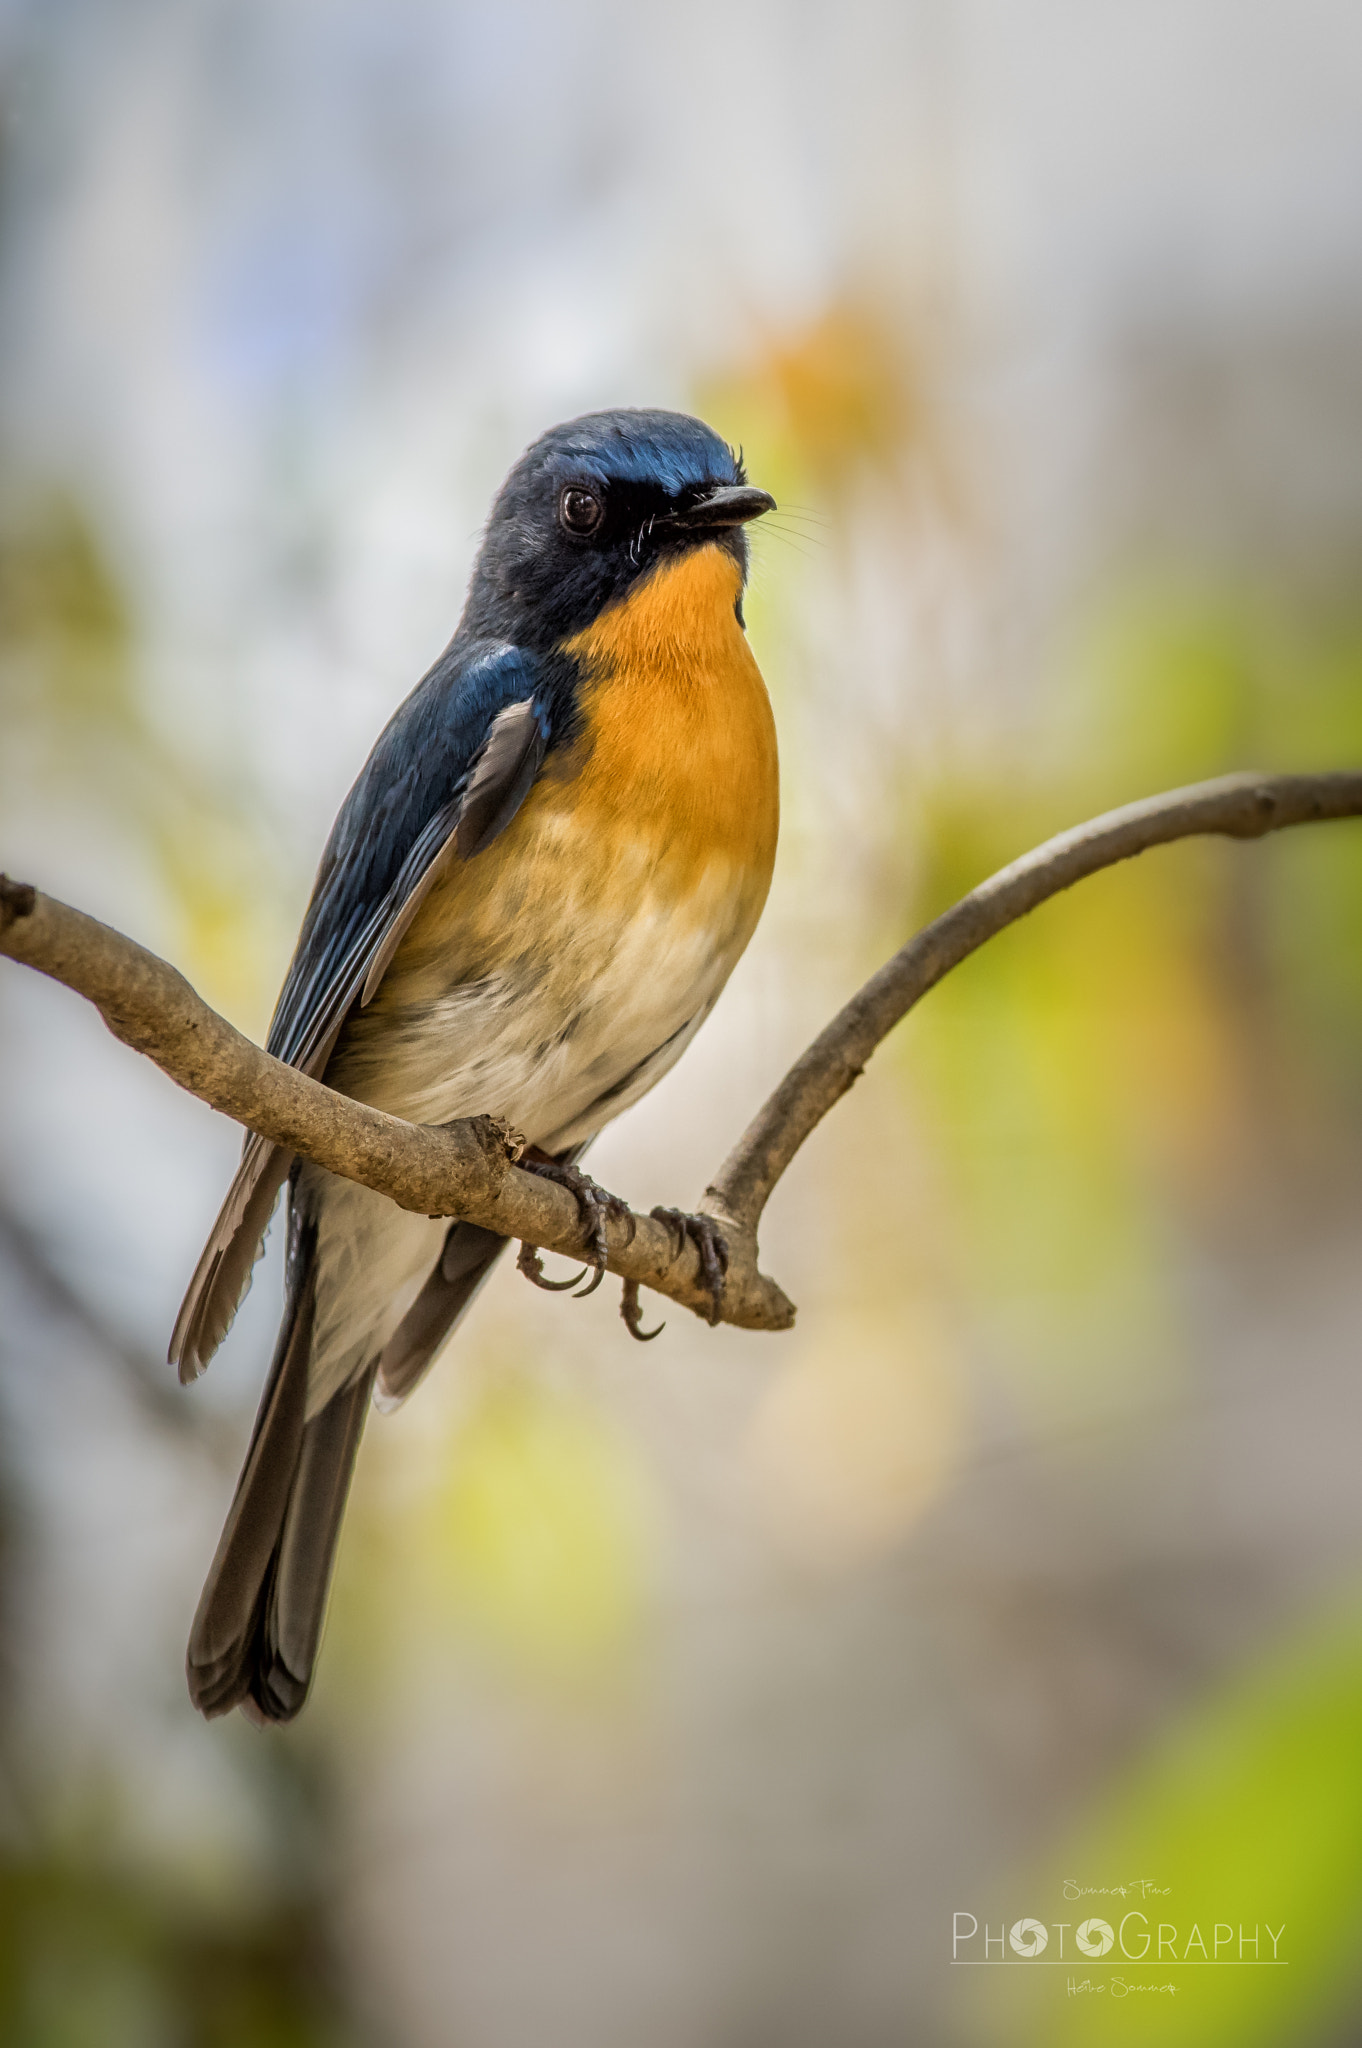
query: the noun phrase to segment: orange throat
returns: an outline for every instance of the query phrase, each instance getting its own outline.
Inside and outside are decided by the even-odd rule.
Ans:
[[[565,645],[586,674],[581,702],[586,738],[564,763],[577,816],[595,815],[606,832],[621,825],[654,843],[661,868],[674,871],[682,891],[698,871],[716,862],[729,868],[744,898],[758,891],[752,924],[765,899],[775,854],[779,809],[776,735],[767,691],[736,615],[742,576],[730,555],[711,543],[652,575],[638,590]]]

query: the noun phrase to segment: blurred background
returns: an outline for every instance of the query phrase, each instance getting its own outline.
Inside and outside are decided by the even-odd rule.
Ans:
[[[368,1431],[314,1700],[286,1735],[195,1719],[181,1682],[182,1645],[247,1434],[280,1296],[277,1243],[208,1379],[184,1393],[160,1360],[179,1297],[234,1161],[240,1135],[126,1052],[70,994],[10,966],[0,977],[0,2039],[16,2048],[872,2048],[1123,2041],[1327,2044],[1362,2041],[1362,827],[1337,824],[1258,845],[1185,844],[1093,881],[998,941],[927,1000],[796,1162],[767,1214],[764,1261],[800,1302],[791,1336],[713,1332],[672,1310],[665,1339],[638,1352],[603,1289],[588,1305],[538,1295],[501,1269],[418,1400]],[[749,625],[781,725],[785,824],[770,910],[718,1013],[676,1072],[596,1147],[592,1171],[636,1203],[693,1202],[750,1114],[827,1015],[919,922],[1036,839],[1112,804],[1227,769],[1357,766],[1362,748],[1362,19],[1347,0],[699,0],[664,11],[599,0],[0,0],[0,861],[169,956],[241,1027],[262,1036],[329,821],[380,725],[450,636],[490,493],[529,438],[577,410],[628,403],[702,411],[782,505],[757,533]],[[951,1968],[951,1918],[1074,1920],[1062,1884],[1153,1882],[1169,1921],[1284,1926],[1286,1967],[1129,1972],[1176,1995],[1068,1997],[1065,1970]]]

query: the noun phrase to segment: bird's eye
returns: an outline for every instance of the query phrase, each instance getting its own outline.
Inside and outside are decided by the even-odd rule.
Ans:
[[[604,518],[604,508],[599,498],[589,490],[579,486],[567,486],[561,491],[559,501],[559,520],[565,531],[576,537],[588,536],[598,529]]]

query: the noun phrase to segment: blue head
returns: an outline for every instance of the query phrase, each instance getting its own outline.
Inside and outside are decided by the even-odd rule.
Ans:
[[[696,418],[662,411],[622,410],[588,415],[553,428],[532,445],[512,470],[494,502],[472,578],[462,632],[546,651],[582,629],[664,562],[694,547],[717,543],[731,554],[744,574],[748,562],[744,523],[775,506],[769,495],[748,485],[741,463],[715,433]]]

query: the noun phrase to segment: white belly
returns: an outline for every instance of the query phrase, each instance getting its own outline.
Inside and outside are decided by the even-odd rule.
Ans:
[[[564,1016],[560,989],[522,964],[499,978],[452,988],[447,994],[384,1019],[382,1033],[353,1056],[344,1040],[326,1078],[331,1084],[413,1122],[437,1123],[475,1114],[500,1114],[542,1150],[556,1153],[584,1143],[649,1090],[680,1057],[716,1001],[733,962],[696,928],[682,929],[644,908],[624,929],[615,930],[606,963],[571,1015]],[[309,1410],[313,1414],[367,1365],[395,1330],[438,1257],[449,1223],[413,1216],[374,1192],[305,1165],[299,1196],[318,1221],[318,1275]]]

